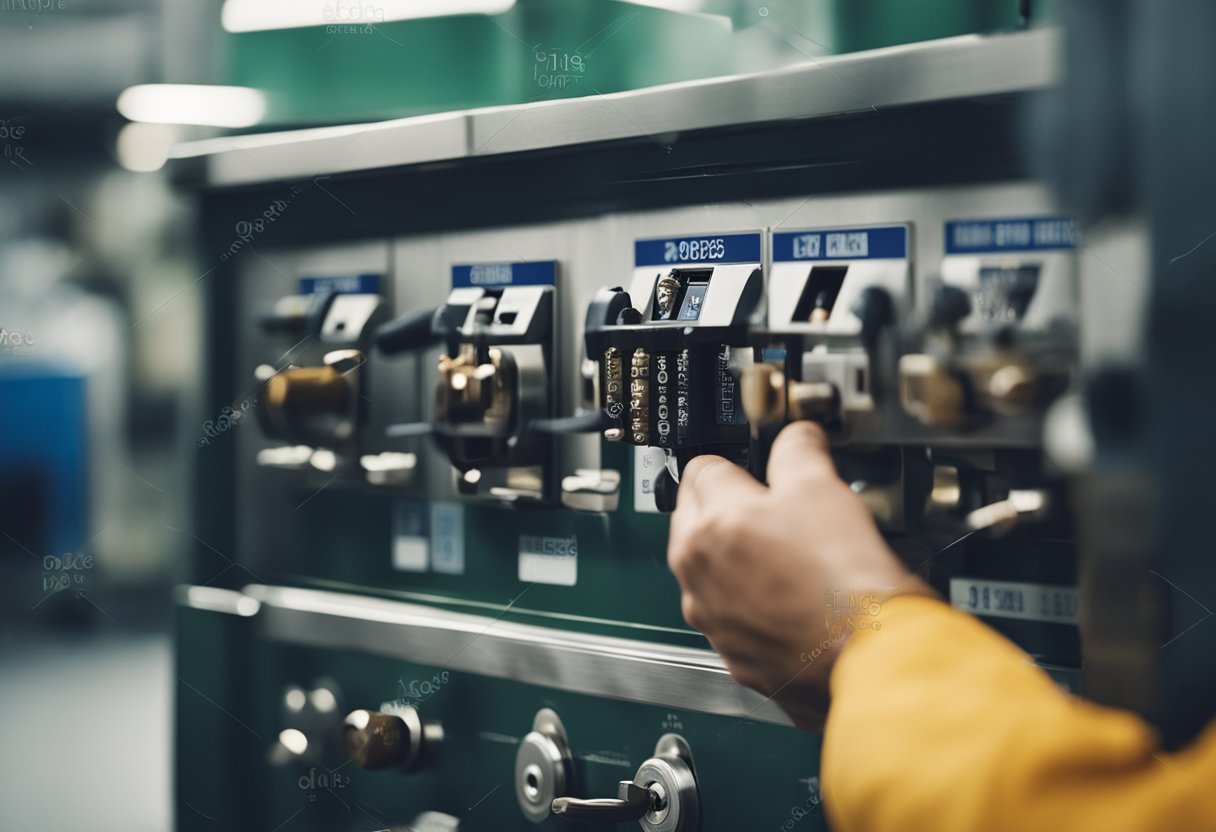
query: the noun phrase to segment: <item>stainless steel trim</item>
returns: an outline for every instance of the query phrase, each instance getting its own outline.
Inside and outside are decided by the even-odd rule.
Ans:
[[[1045,29],[993,36],[965,36],[813,60],[776,71],[698,80],[611,94],[453,112],[365,124],[232,137],[185,143],[174,149],[174,158],[206,157],[208,184],[220,186],[291,179],[633,137],[649,138],[661,144],[680,131],[778,120],[812,118],[901,105],[1039,89],[1055,82],[1060,75],[1062,39],[1058,30]]]
[[[641,90],[517,106],[486,108],[472,112],[472,155],[484,155],[633,137],[648,137],[662,145],[671,133],[729,125],[828,116],[900,105],[999,94],[1044,87],[1056,79],[1057,34],[1048,30],[989,37],[967,36],[825,58],[775,71],[686,82]]]
[[[201,610],[243,617],[252,617],[258,613],[260,605],[256,599],[238,591],[206,586],[179,585],[175,589],[175,600],[179,605]]]
[[[716,652],[558,630],[390,600],[311,589],[252,585],[245,588],[245,596],[260,603],[258,627],[269,638],[307,646],[358,651],[580,693],[786,725],[791,721],[773,702],[734,682]]]
[[[231,185],[265,181],[297,180],[359,170],[365,170],[459,158],[467,155],[469,125],[467,112],[452,112],[382,122],[220,138],[184,143],[173,150],[173,158],[206,157],[208,184]]]

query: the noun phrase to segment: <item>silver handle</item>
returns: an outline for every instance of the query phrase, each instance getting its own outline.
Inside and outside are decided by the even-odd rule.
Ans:
[[[606,823],[626,821],[638,821],[654,808],[657,796],[651,789],[642,787],[631,781],[620,781],[617,798],[583,799],[568,797],[558,797],[552,803],[552,813],[573,819],[597,823]]]

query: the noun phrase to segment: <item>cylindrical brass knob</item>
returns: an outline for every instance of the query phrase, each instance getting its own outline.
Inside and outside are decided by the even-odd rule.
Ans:
[[[367,710],[357,710],[348,715],[345,722],[344,739],[347,754],[356,765],[369,770],[379,770],[397,766],[408,756],[410,749],[410,732],[404,721],[400,717]]]
[[[741,374],[741,396],[743,408],[750,424],[755,428],[778,424],[784,421],[786,416],[785,374],[772,364],[758,363],[745,367]]]
[[[927,425],[936,426],[953,424],[963,420],[966,410],[966,392],[959,378],[934,356],[923,354],[905,354],[899,360],[899,370],[901,403],[905,412]]]
[[[285,411],[318,412],[332,412],[338,414],[345,412],[349,398],[349,386],[345,377],[332,366],[314,367],[288,367],[267,380],[264,392],[266,407]]]
[[[840,396],[836,386],[829,382],[787,381],[784,373],[773,364],[759,363],[746,367],[741,376],[741,390],[744,410],[753,429],[783,424],[787,421],[807,420],[822,423],[831,423],[840,417]]]
[[[348,374],[362,365],[362,354],[355,350],[340,350],[325,356],[325,365],[305,367],[287,367],[266,379],[265,386],[258,396],[258,421],[268,437],[296,442],[314,440],[317,436],[341,440],[349,437],[356,386],[355,377]]]
[[[988,380],[988,392],[996,406],[1009,410],[1024,408],[1032,404],[1036,393],[1036,379],[1033,371],[1028,365],[1016,362],[1003,365],[994,371]]]
[[[788,409],[791,420],[807,420],[822,423],[831,422],[840,416],[840,395],[835,385],[828,382],[794,382],[789,385],[788,396]]]
[[[344,741],[348,756],[356,765],[368,770],[401,769],[407,771],[416,770],[433,758],[442,740],[442,729],[438,722],[423,723],[414,708],[404,708],[399,713],[389,714],[367,710],[355,710],[345,718]]]

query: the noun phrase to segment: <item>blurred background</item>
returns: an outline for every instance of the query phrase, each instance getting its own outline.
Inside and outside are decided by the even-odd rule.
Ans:
[[[170,589],[186,573],[185,552],[200,544],[191,527],[191,474],[192,457],[208,425],[197,404],[205,360],[200,339],[200,286],[208,267],[193,255],[194,210],[186,194],[175,193],[168,157],[174,143],[222,135],[397,118],[442,111],[588,95],[815,61],[821,56],[961,34],[1016,29],[1050,17],[1050,5],[984,0],[637,0],[0,0],[0,595],[0,733],[5,754],[0,829],[164,830],[170,828]]]

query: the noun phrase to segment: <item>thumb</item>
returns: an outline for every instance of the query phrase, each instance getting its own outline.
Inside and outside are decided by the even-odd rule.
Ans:
[[[826,434],[817,424],[807,421],[797,421],[786,426],[775,439],[770,452],[767,473],[769,486],[778,490],[809,487],[828,478],[837,479],[835,467],[828,451],[829,446]]]

